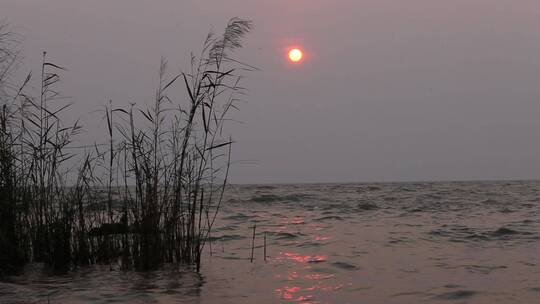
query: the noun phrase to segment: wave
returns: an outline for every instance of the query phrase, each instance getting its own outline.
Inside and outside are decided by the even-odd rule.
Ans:
[[[438,237],[443,237],[448,238],[452,241],[457,242],[463,242],[468,240],[475,241],[489,241],[512,240],[526,239],[535,234],[534,233],[512,229],[507,227],[501,227],[495,230],[483,230],[466,226],[450,225],[444,225],[439,228],[430,231],[430,235]]]
[[[320,217],[314,220],[317,221],[334,220],[338,220],[339,221],[344,219],[343,217],[334,215],[328,215],[330,216],[326,216]]]
[[[231,235],[214,236],[214,235],[209,237],[208,240],[212,242],[219,241],[225,242],[226,241],[239,240],[246,239],[246,237],[244,236],[233,234],[229,234]]]
[[[380,208],[376,205],[371,203],[364,202],[366,203],[361,203],[357,204],[356,208],[361,211],[365,211],[376,210]]]
[[[301,235],[300,233],[294,234],[295,233],[285,232],[269,232],[268,234],[275,237],[275,239],[282,240],[290,239],[294,239],[300,237]]]
[[[435,297],[439,299],[450,300],[457,300],[468,299],[478,294],[478,292],[470,290],[457,290],[459,291],[446,292]]]
[[[349,263],[337,261],[338,262],[333,262],[332,265],[338,268],[346,270],[350,270],[350,271],[354,270],[358,270],[359,268],[355,265]]]
[[[255,216],[249,216],[242,213],[239,213],[225,217],[223,218],[227,220],[243,221],[247,220]]]
[[[530,235],[533,233],[527,232],[514,230],[506,227],[502,227],[492,232],[491,233],[492,236],[497,237],[503,237],[509,235]]]
[[[250,201],[259,203],[280,202],[299,202],[306,199],[310,198],[312,196],[305,194],[295,194],[285,195],[281,196],[273,194],[261,194],[263,195],[258,195],[251,198],[250,197]]]

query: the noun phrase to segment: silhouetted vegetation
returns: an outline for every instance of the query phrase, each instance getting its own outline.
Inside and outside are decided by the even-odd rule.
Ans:
[[[251,27],[250,21],[232,18],[221,36],[208,35],[200,55],[192,58],[191,72],[168,76],[166,60],[162,59],[159,71],[159,83],[153,104],[143,107],[116,108],[111,101],[104,109],[108,141],[86,148],[80,153],[70,145],[82,129],[78,122],[66,125],[61,117],[69,107],[62,99],[57,87],[65,68],[49,61],[44,53],[41,67],[39,93],[34,96],[27,91],[34,76],[30,73],[19,87],[12,86],[8,79],[17,60],[18,46],[6,26],[0,26],[0,90],[1,94],[0,135],[0,268],[17,267],[29,262],[43,262],[59,270],[98,263],[119,263],[124,268],[151,269],[163,263],[185,263],[193,265],[199,270],[202,252],[221,204],[228,177],[232,139],[224,137],[222,131],[229,111],[236,108],[237,95],[242,94],[239,72],[251,69],[228,56],[228,52],[241,46],[241,40]],[[188,98],[177,100],[167,93],[179,83],[184,89]]]

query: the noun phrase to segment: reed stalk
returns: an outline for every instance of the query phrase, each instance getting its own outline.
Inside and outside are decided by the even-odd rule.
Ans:
[[[231,58],[229,52],[241,46],[241,39],[252,29],[249,21],[232,18],[221,37],[209,34],[198,57],[192,56],[192,71],[168,76],[166,59],[160,60],[159,83],[153,104],[146,106],[131,105],[128,109],[114,107],[111,100],[105,108],[107,143],[86,148],[79,154],[71,145],[82,129],[77,122],[66,125],[62,118],[71,105],[64,102],[59,91],[61,76],[67,69],[49,61],[44,51],[40,73],[38,97],[29,95],[27,86],[33,79],[31,73],[18,89],[12,91],[5,80],[18,52],[11,52],[11,57],[0,57],[0,106],[0,264],[43,262],[59,270],[99,263],[120,263],[123,268],[152,269],[164,263],[179,263],[192,265],[200,271],[202,253],[221,205],[229,174],[232,139],[224,136],[223,130],[229,110],[236,109],[235,102],[244,89],[238,85],[242,77],[240,73],[251,68]],[[183,87],[187,98],[174,97],[171,91]],[[0,50],[10,48],[4,42],[0,25]]]

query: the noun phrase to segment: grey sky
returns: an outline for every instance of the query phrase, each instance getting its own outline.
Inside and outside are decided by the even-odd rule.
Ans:
[[[249,164],[234,164],[231,182],[315,182],[540,178],[540,3],[536,0],[393,0],[324,1],[320,0],[192,0],[91,0],[1,0],[0,12],[24,37],[25,63],[19,71],[38,70],[41,50],[47,50],[53,61],[69,68],[63,87],[66,95],[73,96],[73,116],[81,116],[88,131],[83,138],[98,140],[106,131],[95,110],[111,99],[118,105],[151,100],[154,93],[160,56],[168,57],[172,73],[188,67],[190,51],[198,51],[208,30],[220,31],[231,16],[253,19],[256,28],[248,37],[244,48],[235,54],[236,58],[260,67],[263,71],[250,74],[244,85],[250,89],[248,101],[233,117],[245,123],[229,125],[229,131],[238,142],[234,148],[234,160],[255,160]],[[306,50],[306,60],[300,65],[290,65],[284,58],[289,45],[300,45]]]

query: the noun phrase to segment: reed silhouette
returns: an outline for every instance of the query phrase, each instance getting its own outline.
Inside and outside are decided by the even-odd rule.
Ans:
[[[192,56],[190,72],[168,75],[166,59],[162,59],[159,71],[159,83],[153,104],[142,107],[117,108],[111,100],[105,108],[107,142],[75,150],[72,143],[82,129],[78,122],[66,125],[61,118],[70,107],[56,88],[67,69],[48,60],[45,52],[41,66],[39,93],[36,97],[28,92],[33,75],[29,74],[19,87],[10,86],[8,79],[18,59],[18,46],[6,25],[0,26],[0,85],[1,89],[0,140],[0,271],[9,271],[28,262],[42,262],[60,271],[96,263],[119,264],[124,268],[153,269],[164,263],[180,263],[192,265],[199,272],[202,253],[219,210],[228,179],[232,139],[223,134],[228,112],[237,108],[235,104],[244,90],[240,85],[241,73],[253,68],[230,57],[229,52],[241,47],[242,38],[253,28],[250,21],[233,18],[228,23],[222,36],[208,35],[199,56]],[[174,98],[167,92],[178,86],[184,87],[187,98]]]

